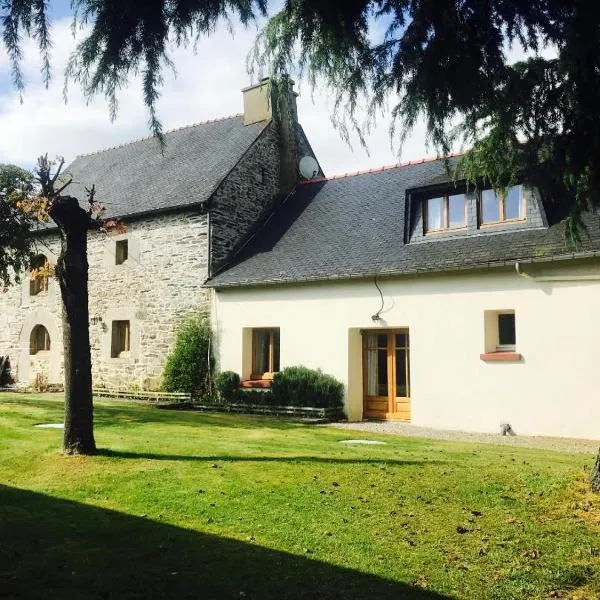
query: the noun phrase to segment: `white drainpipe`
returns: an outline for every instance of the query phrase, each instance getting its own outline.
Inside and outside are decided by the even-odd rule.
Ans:
[[[521,276],[536,282],[558,282],[581,281],[600,281],[600,274],[588,275],[569,275],[547,276],[536,277],[526,273],[522,269],[521,264],[517,261],[515,264],[516,273]]]

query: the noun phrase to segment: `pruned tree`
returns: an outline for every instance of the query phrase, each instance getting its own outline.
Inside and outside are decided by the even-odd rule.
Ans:
[[[95,188],[88,189],[87,207],[83,209],[78,199],[64,193],[72,181],[61,176],[64,159],[50,160],[46,154],[38,158],[34,188],[13,195],[18,210],[40,222],[52,221],[58,228],[61,244],[61,249],[54,271],[59,283],[63,307],[62,316],[64,356],[65,420],[63,451],[68,454],[94,454],[96,450],[93,428],[93,416],[91,358],[89,335],[87,238],[90,230],[106,230],[120,226],[115,220],[103,221],[104,209],[94,200]]]

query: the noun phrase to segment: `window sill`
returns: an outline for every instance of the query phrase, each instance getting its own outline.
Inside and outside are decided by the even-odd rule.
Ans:
[[[522,356],[520,353],[508,351],[501,351],[497,352],[489,352],[480,354],[480,360],[487,362],[517,362],[521,360]]]
[[[245,380],[240,382],[240,387],[244,389],[267,389],[271,388],[272,384],[272,379],[254,379],[252,380]]]
[[[481,222],[479,225],[479,229],[483,229],[492,228],[490,229],[497,228],[503,226],[515,225],[520,223],[524,223],[528,220],[525,218],[520,218],[518,219],[509,219],[502,221],[498,221],[485,223]]]
[[[431,236],[442,235],[454,232],[462,232],[467,231],[468,227],[466,226],[455,227],[451,227],[438,229],[426,229],[424,232],[424,236]]]

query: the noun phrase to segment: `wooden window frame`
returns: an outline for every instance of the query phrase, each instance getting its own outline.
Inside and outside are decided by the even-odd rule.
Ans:
[[[485,228],[485,227],[501,225],[508,223],[513,223],[526,221],[526,201],[523,192],[523,184],[518,184],[507,188],[520,187],[520,216],[516,218],[507,219],[505,205],[506,193],[498,191],[493,188],[485,188],[480,191],[478,198],[478,218],[479,226]],[[483,222],[483,192],[489,190],[494,191],[499,200],[499,220],[497,221]]]
[[[121,265],[128,261],[129,255],[128,239],[124,239],[122,240],[117,240],[115,243],[115,265]]]
[[[278,336],[280,342],[280,328],[252,328],[252,364],[251,380],[272,380],[276,371],[274,370],[275,364],[275,336]],[[257,333],[265,333],[269,335],[268,342],[269,347],[268,370],[264,372],[255,371],[257,355]]]
[[[41,324],[35,325],[30,334],[30,355],[46,354],[50,352],[51,348],[51,342],[48,330],[45,326]],[[41,327],[44,331],[44,340],[42,346],[44,347],[38,347],[37,343],[38,339],[37,335],[33,335]]]
[[[128,320],[112,320],[111,335],[111,358],[126,358],[130,357],[131,341],[131,322]],[[123,327],[123,333],[118,329]],[[121,345],[121,339],[123,342]]]
[[[464,192],[451,193],[447,192],[439,195],[429,195],[422,200],[423,224],[423,230],[424,234],[466,229],[468,222],[467,194]],[[449,223],[449,196],[462,195],[464,200],[464,222],[459,226],[451,227]],[[443,223],[441,228],[428,228],[428,201],[438,198],[443,198]]]

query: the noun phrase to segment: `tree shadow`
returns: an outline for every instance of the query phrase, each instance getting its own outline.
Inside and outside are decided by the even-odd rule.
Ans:
[[[381,599],[442,600],[447,597],[402,583],[322,562],[314,558],[299,556],[231,539],[202,533],[41,494],[0,485],[0,598],[29,598],[150,599],[154,598],[251,599],[350,599],[358,598]]]
[[[145,460],[207,462],[215,463],[220,462],[278,462],[301,463],[360,464],[382,464],[398,466],[427,465],[433,465],[446,464],[446,461],[434,459],[428,460],[406,460],[389,458],[342,458],[294,455],[285,456],[259,456],[253,455],[249,456],[237,455],[194,455],[166,454],[147,452],[137,452],[100,448],[96,451],[98,456],[114,458]]]

